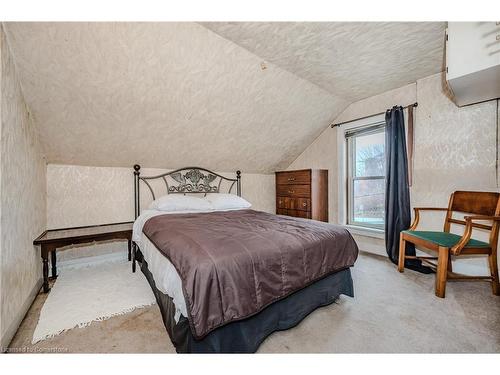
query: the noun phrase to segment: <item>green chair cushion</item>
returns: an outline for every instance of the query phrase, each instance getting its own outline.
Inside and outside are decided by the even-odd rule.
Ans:
[[[461,236],[451,233],[444,232],[426,231],[418,231],[406,230],[402,232],[415,237],[431,242],[439,246],[451,248],[461,239]],[[470,239],[465,247],[481,248],[486,247],[490,247],[489,243],[473,239]]]

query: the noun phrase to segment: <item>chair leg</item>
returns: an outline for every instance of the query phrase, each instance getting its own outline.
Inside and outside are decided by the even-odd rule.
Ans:
[[[447,271],[449,255],[449,249],[445,247],[439,247],[438,254],[438,261],[436,274],[435,285],[435,295],[441,298],[445,297],[446,284],[447,278]]]
[[[451,255],[449,255],[448,258],[448,262],[447,271],[449,272],[453,272],[452,261]]]
[[[403,237],[403,233],[400,233],[400,243],[399,250],[398,267],[398,271],[400,272],[404,272],[405,254],[406,242],[404,238]]]
[[[493,278],[492,283],[491,281],[492,289],[492,293],[497,296],[500,295],[500,287],[499,276],[497,259],[496,252],[491,252],[493,253],[488,256],[489,267],[490,269],[490,273]]]

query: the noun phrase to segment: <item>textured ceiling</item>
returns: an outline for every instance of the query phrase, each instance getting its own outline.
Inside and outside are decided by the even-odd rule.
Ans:
[[[394,22],[390,23],[372,22],[333,22],[327,23],[267,22],[227,22],[223,23],[202,23],[208,28],[272,63],[316,84],[329,92],[352,102],[413,82],[442,70],[445,32],[446,23],[420,22]]]
[[[226,172],[238,168],[248,172],[267,172],[286,167],[334,118],[349,103],[333,96],[317,86],[269,63],[262,69],[262,59],[196,23],[11,23],[4,24],[18,70],[26,101],[40,130],[48,162],[102,166],[129,166],[137,162],[147,166],[175,168],[190,165],[199,165]]]
[[[137,162],[149,167],[170,168],[196,164],[224,172],[239,168],[247,172],[268,172],[287,167],[351,101],[397,87],[441,70],[444,24],[242,23],[209,24],[185,23],[5,23],[4,27],[17,68],[24,94],[40,132],[48,162],[55,163],[103,166],[129,166]]]

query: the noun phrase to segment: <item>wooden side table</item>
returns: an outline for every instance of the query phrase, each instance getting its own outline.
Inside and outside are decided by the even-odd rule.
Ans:
[[[128,241],[128,260],[131,261],[132,230],[133,222],[125,222],[121,223],[116,223],[100,225],[47,230],[34,240],[32,244],[41,246],[41,250],[43,277],[43,290],[46,294],[50,290],[49,283],[48,257],[50,252],[51,258],[52,278],[57,278],[56,257],[56,249],[71,245],[96,242],[110,240],[117,240],[122,239]]]

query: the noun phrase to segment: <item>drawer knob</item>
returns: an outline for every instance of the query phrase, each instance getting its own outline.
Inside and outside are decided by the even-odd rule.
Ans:
[[[304,202],[303,205],[303,207],[306,207],[307,205],[308,204]]]
[[[292,190],[288,190],[288,193],[294,193],[294,191]]]

